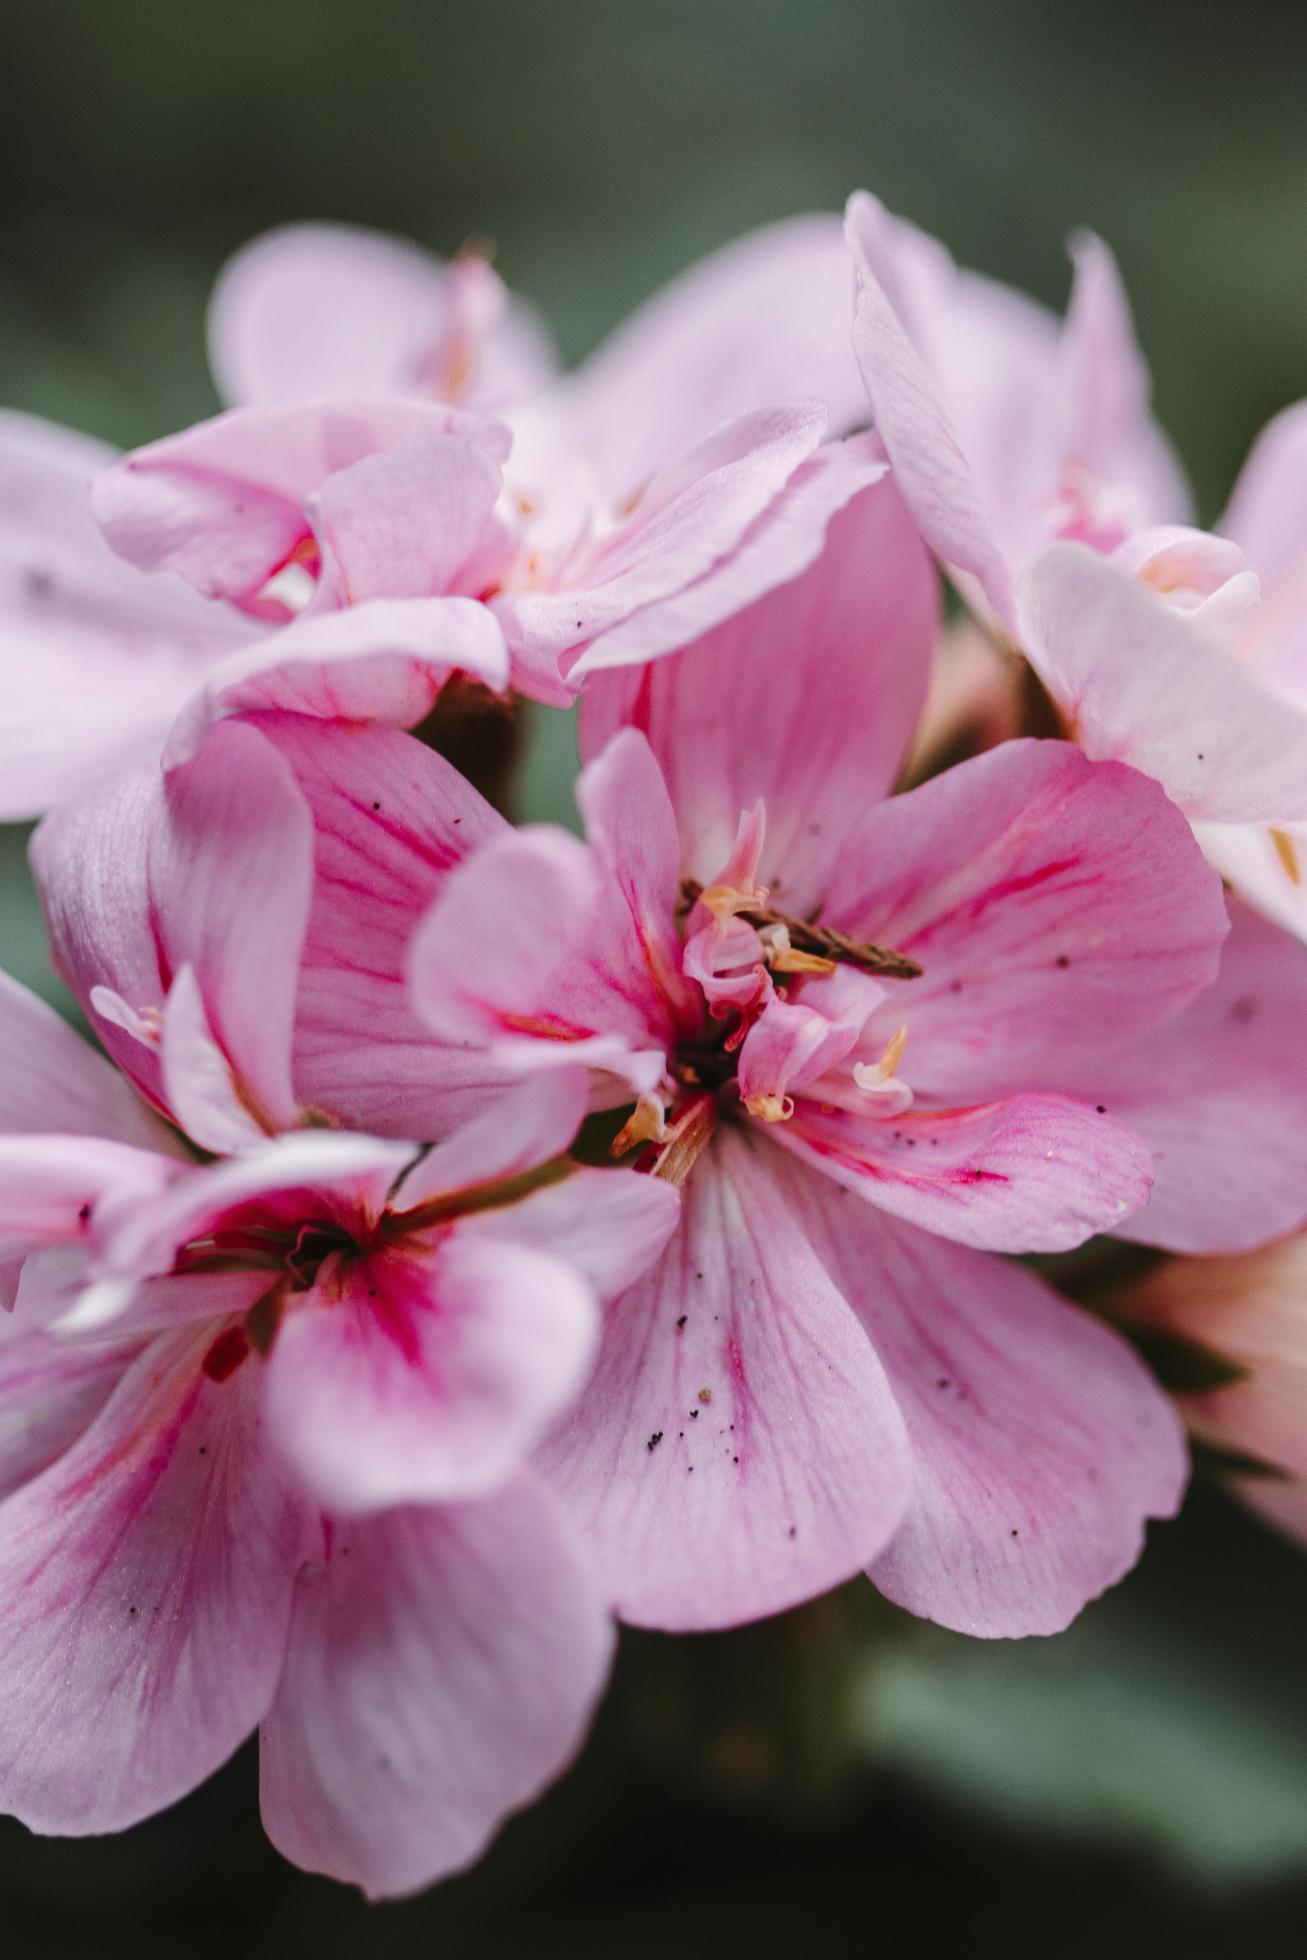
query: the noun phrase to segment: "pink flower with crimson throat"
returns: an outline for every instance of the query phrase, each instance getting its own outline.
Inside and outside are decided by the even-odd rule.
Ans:
[[[1184,1483],[1183,1447],[1172,1409],[1125,1343],[994,1253],[1061,1249],[1121,1227],[1186,1247],[1276,1228],[1302,1206],[1286,1179],[1260,1194],[1240,1167],[1246,1127],[1284,1109],[1284,1090],[1222,1010],[1200,1082],[1187,1069],[1186,1009],[1212,985],[1227,924],[1220,893],[1181,816],[1148,779],[1060,744],[1016,743],[881,804],[919,713],[935,607],[933,579],[893,489],[872,489],[839,519],[817,568],[672,660],[590,689],[583,704],[585,844],[539,828],[493,841],[452,873],[413,948],[414,1000],[443,1038],[480,1043],[496,1065],[536,1070],[587,1063],[599,1104],[634,1105],[619,1135],[683,1188],[683,1223],[656,1270],[609,1310],[596,1378],[543,1457],[603,1553],[622,1614],[664,1628],[720,1625],[777,1609],[866,1566],[892,1598],[951,1625],[988,1634],[1055,1630],[1134,1561],[1145,1516],[1169,1514]],[[1228,1052],[1247,1116],[1234,1124],[1206,1098]],[[1214,1161],[1237,1197],[1213,1212],[1201,1186]]]
[[[287,1856],[380,1895],[411,1891],[474,1857],[506,1812],[535,1794],[576,1748],[604,1679],[610,1644],[606,1599],[574,1532],[528,1461],[534,1442],[584,1379],[597,1331],[596,1293],[623,1288],[663,1243],[678,1211],[674,1192],[624,1172],[578,1168],[563,1156],[585,1104],[580,1080],[556,1074],[430,1150],[341,1132],[300,1132],[201,1168],[48,1010],[10,985],[0,1001],[4,1115],[24,1128],[3,1138],[5,1256],[20,1263],[15,1312],[0,1331],[0,1804],[42,1831],[76,1834],[120,1828],[176,1800],[260,1727],[264,1822]]]

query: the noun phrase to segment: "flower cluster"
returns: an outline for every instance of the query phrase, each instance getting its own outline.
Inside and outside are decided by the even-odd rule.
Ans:
[[[1307,404],[1262,435],[1216,531],[1195,530],[1106,248],[1079,240],[1066,320],[953,264],[940,246],[858,194],[846,214],[773,226],[693,268],[565,377],[537,320],[473,254],[445,266],[398,242],[323,225],[275,232],[237,255],[212,301],[212,366],[228,410],[124,457],[16,415],[0,420],[1,815],[42,818],[31,852],[55,959],[104,1053],[9,981],[0,1002],[0,1806],[47,1833],[117,1830],[179,1798],[258,1728],[265,1826],[289,1858],[389,1896],[461,1867],[571,1758],[603,1687],[616,1619],[666,1630],[720,1628],[787,1608],[861,1572],[908,1611],[983,1637],[1056,1632],[1136,1561],[1147,1520],[1173,1514],[1188,1476],[1184,1415],[1273,1516],[1307,1533],[1300,1387],[1307,1210]],[[449,706],[518,699],[579,707],[583,834],[509,822],[440,750]],[[1102,1234],[1155,1252],[1099,1259],[1080,1305],[1016,1256],[1067,1253]],[[1197,1363],[1178,1404],[1149,1361]]]

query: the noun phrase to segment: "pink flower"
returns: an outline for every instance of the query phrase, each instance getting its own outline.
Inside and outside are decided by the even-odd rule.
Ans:
[[[231,406],[275,406],[356,394],[440,400],[493,413],[540,393],[554,378],[557,361],[546,331],[528,304],[509,294],[487,260],[472,248],[446,264],[413,244],[359,228],[319,223],[279,226],[242,247],[224,268],[212,294],[208,323],[211,366],[221,394]]]
[[[1148,383],[1115,262],[1101,241],[1085,233],[1072,242],[1076,281],[1062,328],[1045,309],[1013,290],[956,266],[940,244],[889,213],[866,192],[849,201],[845,228],[859,283],[853,344],[871,402],[873,423],[885,443],[900,489],[928,544],[1007,630],[1013,629],[1015,579],[1046,544],[1061,537],[1109,554],[1157,526],[1184,524],[1188,494],[1171,449],[1149,416]]]
[[[428,403],[348,400],[233,412],[130,455],[100,479],[95,504],[110,545],[144,570],[179,572],[201,591],[284,627],[209,678],[202,714],[275,706],[327,716],[408,721],[427,711],[435,686],[457,667],[486,682],[565,704],[589,672],[663,654],[812,561],[832,513],[886,468],[867,437],[821,447],[828,411],[816,400],[753,408],[715,429],[646,480],[627,477],[621,495],[605,493],[577,442],[565,398],[544,403],[516,428]],[[401,629],[426,645],[415,674]]]
[[[0,427],[0,488],[20,515],[0,593],[10,624],[0,815],[30,816],[159,747],[181,708],[172,755],[192,754],[210,718],[274,707],[331,718],[417,724],[453,672],[565,703],[591,669],[655,657],[812,561],[831,515],[884,467],[868,442],[821,446],[864,420],[863,392],[848,342],[853,282],[835,218],[810,217],[747,237],[693,269],[634,315],[575,375],[558,384],[542,329],[474,252],[446,266],[414,247],[346,227],[290,226],[238,253],[218,283],[209,326],[216,376],[238,411],[131,457],[101,488],[106,525],[117,548],[140,567],[179,571],[216,605],[197,605],[172,578],[139,579],[114,562],[85,514],[85,481],[113,460],[101,446],[15,417]]]
[[[1103,244],[1087,236],[1075,243],[1076,281],[1064,326],[1015,292],[955,267],[943,248],[860,193],[850,201],[846,225],[859,287],[854,345],[896,480],[924,536],[983,618],[1024,652],[1086,754],[1126,762],[1157,779],[1203,831],[1214,864],[1272,916],[1307,932],[1307,706],[1297,548],[1287,516],[1300,502],[1304,424],[1293,412],[1266,432],[1215,535],[1186,527],[1187,497],[1171,452],[1148,414],[1148,385],[1116,267]]]
[[[920,710],[936,604],[929,567],[895,494],[885,485],[838,518],[819,566],[674,659],[590,689],[582,705],[587,845],[542,828],[495,839],[451,874],[413,948],[414,998],[443,1038],[479,1042],[500,1067],[592,1066],[598,1101],[630,1107],[618,1148],[644,1137],[661,1172],[684,1184],[683,1224],[657,1269],[610,1309],[595,1380],[543,1459],[601,1553],[623,1616],[660,1627],[714,1626],[772,1611],[866,1567],[893,1599],[951,1625],[987,1635],[1055,1630],[1135,1560],[1144,1518],[1172,1511],[1184,1480],[1183,1450],[1170,1406],[1124,1343],[992,1253],[1064,1248],[1123,1223],[1157,1192],[1161,1234],[1202,1239],[1208,1215],[1190,1163],[1237,1162],[1246,1135],[1197,1122],[1155,1158],[1142,1137],[1170,1108],[1183,1009],[1212,982],[1226,923],[1220,893],[1179,814],[1147,778],[1057,744],[1014,743],[881,804]],[[1280,1183],[1257,1224],[1301,1201]],[[1244,1085],[1250,1110],[1266,1087],[1260,1058]],[[1097,1082],[1122,1084],[1128,1123]],[[1206,1067],[1225,1081],[1219,1039]]]
[[[622,1289],[657,1252],[676,1218],[676,1196],[656,1180],[576,1167],[563,1157],[585,1105],[579,1076],[530,1085],[432,1151],[347,1133],[301,1132],[204,1168],[185,1161],[107,1067],[37,1002],[10,985],[0,999],[6,1120],[4,1250],[24,1256],[15,1312],[0,1331],[0,1805],[42,1831],[77,1834],[120,1828],[176,1800],[260,1726],[264,1822],[288,1857],[382,1895],[413,1890],[474,1857],[507,1811],[534,1795],[576,1747],[605,1677],[610,1641],[605,1599],[564,1516],[526,1460],[543,1427],[575,1393],[591,1362],[597,1292]]]

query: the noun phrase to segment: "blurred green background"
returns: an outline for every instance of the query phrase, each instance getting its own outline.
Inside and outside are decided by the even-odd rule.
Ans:
[[[0,400],[130,445],[213,410],[201,335],[206,288],[225,254],[270,222],[321,215],[401,230],[443,251],[490,234],[506,278],[538,302],[574,358],[671,271],[747,226],[872,188],[971,262],[1060,305],[1068,283],[1063,238],[1078,223],[1100,230],[1119,254],[1156,378],[1156,400],[1210,519],[1260,422],[1307,389],[1307,142],[1303,141],[1307,16],[1268,6],[1051,7],[1032,0],[645,0],[482,0],[3,0],[0,69]],[[660,1955],[715,1940],[752,1955],[901,1941],[926,1952],[993,1937],[1011,1954],[1153,1953],[1299,1955],[1307,1909],[1307,1562],[1202,1489],[1179,1524],[1155,1533],[1145,1567],[1061,1640],[986,1647],[908,1624],[861,1588],[771,1627],[699,1641],[630,1640],[594,1743],[572,1778],[504,1837],[481,1869],[420,1901],[369,1914],[348,1895],[286,1869],[259,1839],[250,1752],[188,1803],[123,1840],[55,1845],[0,1826],[0,1922],[6,1955],[412,1954]],[[29,981],[43,968],[20,831],[0,832],[0,958]],[[528,779],[531,814],[567,810],[568,729],[540,718]]]

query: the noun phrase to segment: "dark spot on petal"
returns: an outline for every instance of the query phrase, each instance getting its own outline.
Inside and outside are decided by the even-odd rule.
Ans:
[[[1063,954],[1056,957],[1056,964],[1058,968],[1064,970],[1069,968],[1071,962],[1069,956]]]
[[[1096,1113],[1106,1113],[1106,1106],[1102,1104],[1099,1104],[1095,1106],[1096,1108]]]
[[[950,1386],[950,1379],[946,1377],[939,1377],[936,1384],[938,1389],[945,1390]]]
[[[647,1444],[647,1449],[651,1454],[662,1440],[664,1432],[660,1431],[652,1432]]]
[[[677,1319],[676,1324],[677,1329],[683,1329],[687,1323],[688,1315],[684,1314]]]
[[[88,1202],[82,1204],[79,1208],[78,1217],[81,1222],[85,1222],[89,1220],[91,1216],[91,1204]]]

